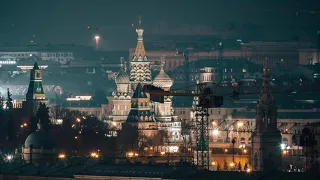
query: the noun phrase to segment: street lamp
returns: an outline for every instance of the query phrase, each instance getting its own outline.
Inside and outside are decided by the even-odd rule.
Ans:
[[[58,155],[58,158],[61,159],[65,159],[66,157],[66,155],[62,153]]]
[[[95,152],[93,152],[89,155],[93,158],[98,158],[99,156],[99,154]]]
[[[235,155],[234,150],[234,146],[236,142],[236,138],[235,136],[232,140],[233,147],[233,151],[232,162],[236,162],[234,160],[234,153]]]
[[[97,51],[99,47],[99,44],[100,36],[97,35],[93,38],[95,38],[96,48]]]
[[[213,135],[216,135],[214,136],[218,135],[218,130],[216,129],[214,130],[213,131]]]
[[[240,128],[244,126],[244,123],[240,121],[237,123],[237,127]]]
[[[13,159],[13,155],[10,154],[5,156],[5,160],[8,162],[11,162]]]

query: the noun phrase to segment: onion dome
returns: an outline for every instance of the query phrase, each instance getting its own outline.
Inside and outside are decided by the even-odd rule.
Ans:
[[[27,148],[31,147],[34,149],[53,149],[55,148],[55,144],[52,138],[49,133],[45,132],[42,128],[42,126],[39,119],[38,128],[35,132],[32,133],[26,138],[25,143],[25,147]]]
[[[123,64],[123,58],[121,58],[121,68],[119,72],[117,74],[115,78],[115,82],[118,84],[129,84],[129,76],[127,72],[126,66],[127,65]]]
[[[161,88],[170,88],[173,84],[173,82],[171,78],[165,73],[164,68],[164,63],[162,63],[161,68],[161,69],[158,75],[154,78],[153,85]]]

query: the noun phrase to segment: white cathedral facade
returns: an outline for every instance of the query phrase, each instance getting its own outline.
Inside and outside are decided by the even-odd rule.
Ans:
[[[181,142],[181,123],[176,116],[173,115],[172,101],[172,97],[168,96],[164,97],[164,103],[160,103],[151,101],[149,94],[144,93],[142,89],[143,85],[147,85],[151,84],[169,91],[173,83],[172,79],[165,73],[163,66],[163,62],[159,74],[152,80],[150,62],[147,57],[143,42],[143,34],[144,30],[141,26],[141,20],[139,26],[136,30],[138,37],[137,44],[134,55],[130,62],[129,69],[126,65],[123,58],[120,59],[121,63],[121,68],[115,78],[116,88],[112,94],[113,97],[112,102],[112,125],[114,129],[121,129],[124,122],[134,123],[149,136],[153,136],[157,131],[164,130],[167,134],[168,141],[173,144]]]

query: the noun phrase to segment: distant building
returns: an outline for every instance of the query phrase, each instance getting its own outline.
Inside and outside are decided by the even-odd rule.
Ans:
[[[11,56],[20,59],[27,59],[33,56],[40,58],[45,61],[53,61],[58,62],[61,64],[65,64],[70,61],[74,61],[74,57],[73,52],[51,52],[33,51],[26,51],[8,52],[1,52],[0,50],[0,56]]]
[[[24,144],[22,148],[22,158],[26,163],[45,164],[49,164],[47,163],[53,164],[54,162],[57,158],[57,154],[55,151],[55,144],[53,139],[50,135],[49,133],[45,132],[45,131],[42,126],[41,122],[39,119],[38,128],[36,131],[31,133],[26,139]]]
[[[236,39],[220,40],[222,41],[217,40],[213,41],[214,37],[211,36],[202,38],[200,37],[191,39],[188,36],[183,37],[170,36],[171,39],[160,40],[147,44],[146,47],[149,48],[148,55],[152,62],[160,62],[161,57],[165,57],[166,61],[165,68],[167,70],[172,70],[185,64],[185,60],[179,51],[183,51],[187,48],[190,52],[190,62],[203,59],[217,59],[222,57],[226,59],[246,59],[252,62],[262,65],[266,58],[269,60],[267,64],[271,67],[277,65],[286,68],[300,64],[304,65],[309,64],[315,64],[317,55],[315,46],[311,43],[285,42],[268,42],[260,41],[242,42],[242,40]],[[134,55],[134,50],[132,47],[129,51],[130,56]],[[222,45],[222,49],[219,49],[218,45],[221,41]],[[190,39],[186,41],[185,39]]]

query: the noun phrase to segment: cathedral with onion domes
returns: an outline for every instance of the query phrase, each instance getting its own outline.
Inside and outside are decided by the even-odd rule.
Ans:
[[[113,97],[112,102],[112,121],[111,125],[115,129],[121,129],[123,123],[128,123],[138,127],[139,130],[143,130],[145,136],[149,137],[156,136],[161,131],[165,132],[169,142],[178,143],[181,141],[181,123],[176,116],[173,115],[172,100],[172,96],[164,96],[164,103],[152,102],[149,95],[143,91],[143,86],[152,84],[153,85],[168,91],[173,84],[173,80],[167,74],[164,70],[164,62],[162,62],[159,74],[153,79],[151,69],[150,62],[147,57],[143,42],[143,34],[144,30],[141,25],[141,20],[139,20],[139,25],[136,31],[138,35],[137,44],[135,51],[128,68],[123,58],[120,59],[121,63],[121,69],[116,75],[115,80],[116,84],[116,88],[112,94]]]

